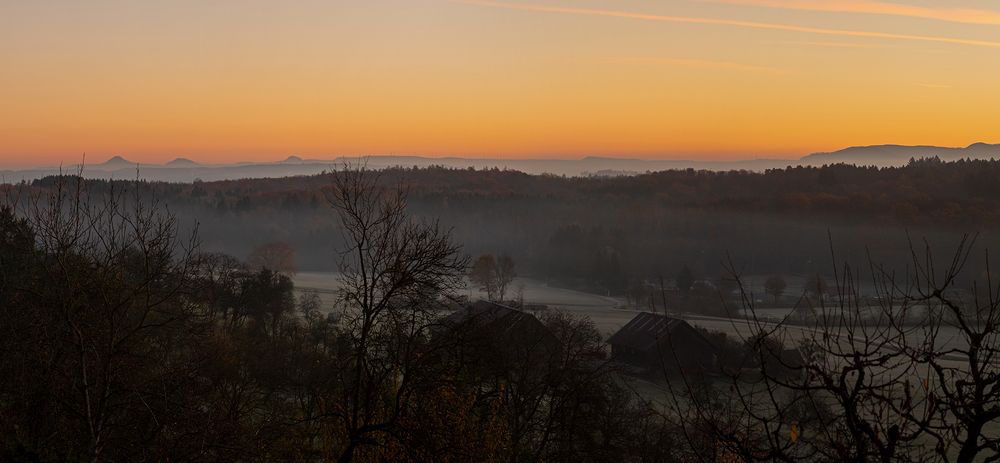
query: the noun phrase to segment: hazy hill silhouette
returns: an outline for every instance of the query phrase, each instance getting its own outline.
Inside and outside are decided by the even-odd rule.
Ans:
[[[200,166],[200,164],[192,160],[185,158],[177,158],[165,164],[165,166],[170,167],[195,167]]]
[[[109,168],[132,168],[134,169],[137,163],[130,161],[119,155],[116,155],[111,158],[103,163],[99,164],[100,167]]]
[[[819,166],[833,164],[849,164],[884,167],[903,166],[913,159],[938,157],[943,160],[972,159],[1000,159],[1000,145],[976,143],[963,148],[927,146],[880,145],[851,147],[832,152],[814,153],[798,159],[756,159],[725,161],[687,160],[650,160],[592,156],[575,159],[497,159],[446,157],[438,158],[400,155],[386,156],[349,156],[330,159],[306,159],[293,154],[282,160],[266,162],[238,162],[226,164],[202,164],[187,158],[178,158],[163,165],[138,164],[119,155],[99,164],[88,164],[83,167],[83,176],[93,178],[135,178],[137,167],[139,177],[150,181],[189,182],[198,179],[207,181],[315,175],[341,167],[345,164],[359,165],[363,164],[372,169],[396,167],[429,167],[436,166],[460,169],[488,169],[511,170],[532,174],[545,174],[574,177],[611,177],[635,175],[650,172],[690,169],[712,171],[762,171],[793,166]],[[49,166],[18,170],[0,171],[0,176],[5,182],[29,181],[65,171],[66,167]],[[70,166],[68,170],[76,170],[80,166]]]
[[[1000,144],[994,145],[980,142],[964,147],[913,146],[895,145],[882,145],[851,147],[833,152],[812,154],[801,159],[802,163],[809,165],[817,165],[838,163],[885,166],[896,166],[904,164],[912,158],[916,159],[937,157],[943,160],[972,159],[978,159],[987,160],[995,158],[1000,159]]]

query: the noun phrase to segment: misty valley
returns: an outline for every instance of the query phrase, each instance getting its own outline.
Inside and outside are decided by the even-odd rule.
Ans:
[[[208,462],[373,463],[1000,463],[1000,138],[1000,0],[580,0],[0,1],[0,463]]]
[[[1000,293],[988,258],[1000,212],[1000,161],[942,161],[933,157],[895,167],[801,166],[760,172],[676,170],[615,177],[534,175],[511,170],[431,167],[373,169],[345,163],[318,175],[183,183],[87,179],[71,174],[3,185],[6,202],[0,215],[0,348],[2,459],[14,461],[286,461],[900,461],[985,461],[998,456],[1000,405]]]

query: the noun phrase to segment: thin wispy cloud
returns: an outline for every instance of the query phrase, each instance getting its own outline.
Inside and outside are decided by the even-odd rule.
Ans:
[[[849,1],[812,0],[699,0],[710,3],[756,6],[771,8],[828,12],[870,14],[916,18],[967,24],[1000,25],[1000,11],[982,9],[960,8],[938,8],[874,1],[859,0]]]
[[[781,23],[775,23],[716,18],[651,14],[619,10],[569,7],[540,4],[518,3],[488,0],[447,0],[455,3],[505,9],[548,13],[606,17],[670,23],[714,25],[767,30],[774,30],[823,35],[874,38],[879,39],[942,43],[993,48],[1000,48],[1000,41],[980,40],[955,37],[906,34],[884,32],[823,28]]]

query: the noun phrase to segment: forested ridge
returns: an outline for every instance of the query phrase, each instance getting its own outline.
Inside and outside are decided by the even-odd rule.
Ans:
[[[950,248],[962,233],[980,233],[980,243],[992,244],[1000,216],[1000,161],[964,160],[946,163],[933,158],[911,162],[905,167],[878,168],[849,165],[786,168],[761,172],[663,171],[628,177],[567,177],[530,175],[514,171],[437,168],[385,169],[380,180],[387,185],[400,185],[409,192],[412,213],[419,217],[439,219],[471,253],[508,253],[519,263],[522,274],[569,286],[620,294],[637,281],[675,273],[683,266],[691,267],[699,277],[715,277],[723,273],[723,261],[732,258],[747,273],[815,273],[827,266],[829,239],[847,256],[862,257],[870,251],[887,263],[906,258],[906,238],[929,239],[932,245]],[[285,241],[297,250],[302,269],[332,270],[331,257],[338,237],[337,226],[325,213],[330,174],[313,176],[178,184],[152,183],[150,191],[172,208],[185,228],[199,224],[205,248],[244,257],[263,241]],[[42,179],[30,186],[44,189],[54,179]]]
[[[457,200],[520,199],[572,201],[617,200],[657,204],[664,207],[704,209],[721,211],[830,216],[885,224],[971,226],[991,225],[1000,218],[1000,186],[996,181],[1000,173],[1000,160],[964,160],[946,162],[931,158],[911,161],[907,166],[882,168],[839,164],[818,167],[800,166],[756,172],[748,171],[671,170],[628,176],[602,177],[573,177],[526,174],[518,171],[493,169],[481,170],[438,167],[384,169],[382,178],[385,183],[405,185],[414,200]],[[166,201],[180,205],[210,205],[222,211],[243,212],[272,208],[321,207],[323,189],[329,187],[329,174],[311,176],[196,182],[192,184],[156,183],[151,191]],[[31,182],[38,187],[51,186],[57,176]],[[91,180],[92,185],[102,181]]]

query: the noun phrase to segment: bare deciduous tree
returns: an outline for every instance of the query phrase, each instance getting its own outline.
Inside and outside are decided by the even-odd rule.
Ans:
[[[471,282],[479,286],[480,291],[486,292],[488,299],[492,301],[497,300],[498,289],[496,285],[497,276],[496,273],[496,262],[495,257],[491,254],[483,254],[477,258],[470,268],[469,274],[469,278]]]
[[[436,317],[440,298],[458,288],[467,262],[451,239],[450,232],[434,222],[426,223],[416,221],[407,214],[405,192],[401,187],[388,188],[381,184],[377,174],[362,168],[347,167],[334,173],[329,202],[340,216],[347,246],[340,254],[340,302],[345,310],[343,320],[350,346],[342,355],[344,374],[339,402],[333,413],[341,424],[344,440],[338,461],[351,461],[362,447],[376,447],[399,431],[400,419],[412,404],[408,399],[434,371],[430,358],[421,351]]]
[[[671,381],[674,412],[701,426],[690,435],[707,432],[726,453],[748,460],[808,461],[994,461],[1000,459],[996,429],[1000,415],[1000,372],[995,361],[1000,348],[1000,300],[987,271],[985,284],[973,282],[970,291],[957,288],[971,249],[971,241],[963,240],[949,263],[937,269],[928,245],[923,252],[913,251],[910,270],[901,275],[868,260],[869,295],[861,292],[862,278],[847,264],[833,273],[840,297],[830,307],[822,303],[807,324],[769,323],[754,317],[738,325],[753,354],[741,367],[729,372],[724,383],[730,393],[704,396],[704,386],[684,377]],[[743,305],[755,314],[752,300],[744,294]]]
[[[765,283],[765,292],[773,297],[775,304],[778,303],[785,290],[787,285],[784,279],[780,275],[775,275],[768,278]]]
[[[19,251],[31,261],[17,287],[11,289],[18,299],[4,304],[2,318],[14,328],[5,362],[16,358],[16,365],[4,365],[0,405],[6,423],[33,423],[28,427],[3,430],[19,436],[44,458],[55,457],[84,460],[185,459],[199,452],[195,446],[177,447],[184,434],[209,421],[208,413],[191,406],[197,385],[186,372],[197,364],[196,350],[205,332],[197,306],[189,302],[187,289],[193,266],[194,238],[182,239],[173,215],[147,196],[142,182],[112,182],[104,192],[88,189],[81,177],[59,177],[48,192],[24,196],[16,206],[23,223],[34,231],[34,239]],[[143,443],[159,449],[155,455]]]
[[[497,259],[496,264],[496,269],[495,273],[496,277],[496,281],[497,295],[500,301],[504,301],[510,284],[516,276],[514,260],[509,255],[505,254],[501,254]]]
[[[500,302],[504,302],[510,284],[516,276],[514,260],[504,253],[497,257],[492,254],[483,254],[476,259],[469,272],[470,281],[478,285],[481,291],[486,291],[488,300]]]

